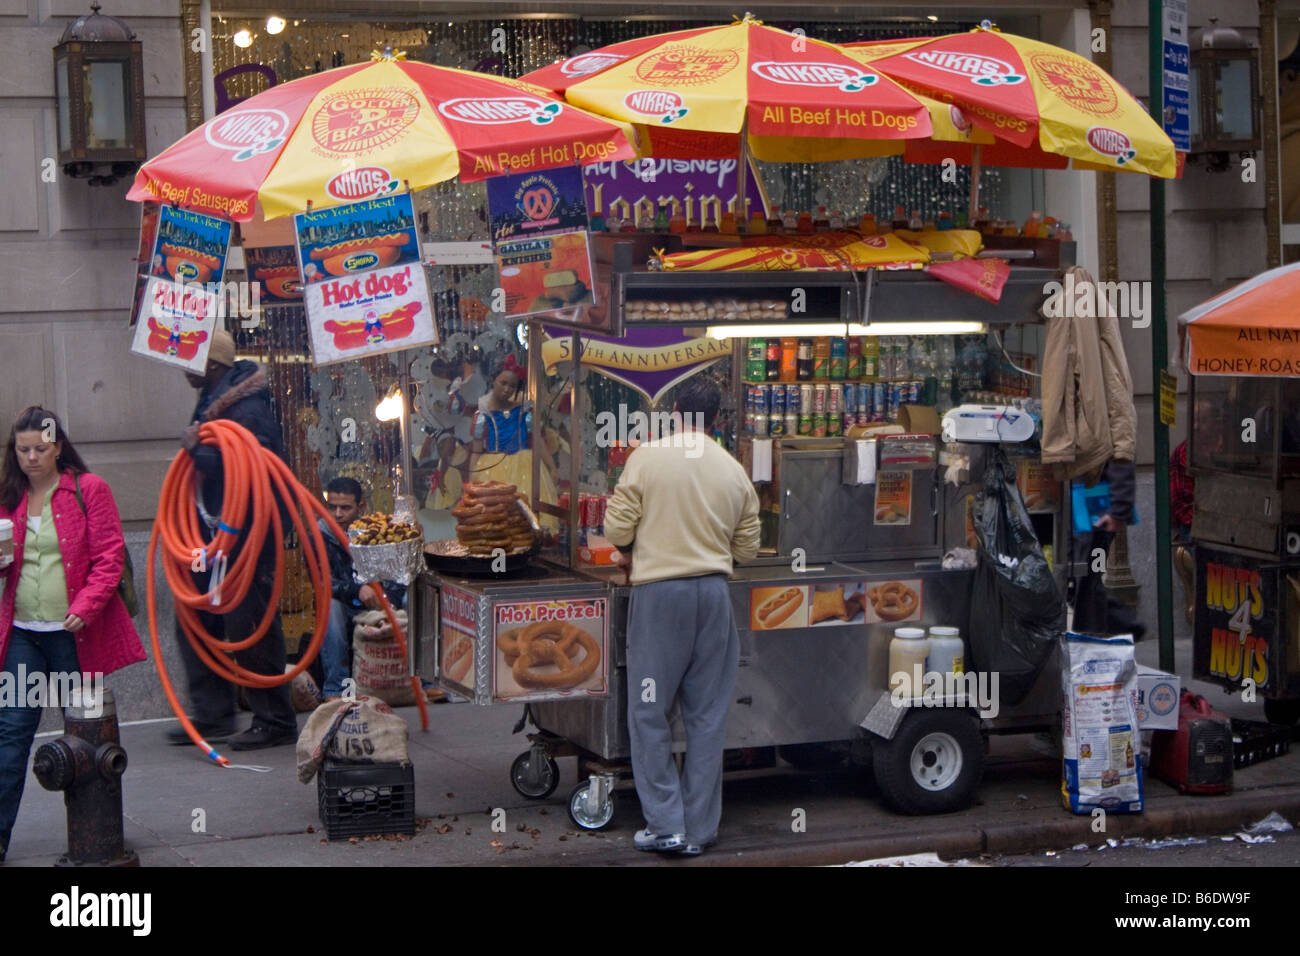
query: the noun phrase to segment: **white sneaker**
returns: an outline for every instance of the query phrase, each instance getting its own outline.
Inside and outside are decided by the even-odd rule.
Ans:
[[[685,844],[685,834],[660,835],[653,833],[647,828],[636,832],[633,838],[636,849],[643,851],[656,851],[663,852],[680,850]]]

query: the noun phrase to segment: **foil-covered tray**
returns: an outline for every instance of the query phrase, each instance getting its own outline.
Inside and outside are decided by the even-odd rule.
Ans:
[[[391,581],[408,586],[413,582],[423,566],[424,540],[417,538],[399,542],[371,545],[348,544],[353,563],[355,577],[358,582]]]

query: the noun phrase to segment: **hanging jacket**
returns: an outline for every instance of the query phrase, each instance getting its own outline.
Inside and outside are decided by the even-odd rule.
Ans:
[[[1133,398],[1133,386],[1120,332],[1119,318],[1112,314],[1101,295],[1095,297],[1097,317],[1074,315],[1076,300],[1063,292],[1064,315],[1046,317],[1046,342],[1044,354],[1042,460],[1064,478],[1085,477],[1091,484],[1110,460],[1133,462],[1135,453],[1137,418]],[[1094,281],[1089,273],[1077,265],[1068,270],[1075,290]],[[1072,287],[1063,279],[1066,293]]]
[[[147,657],[128,611],[115,591],[125,563],[125,547],[119,515],[110,488],[102,478],[88,472],[82,474],[80,484],[85,507],[84,513],[76,498],[74,473],[65,469],[52,496],[51,507],[66,583],[69,613],[79,616],[86,624],[75,636],[79,667],[83,672],[108,674]],[[13,521],[14,560],[0,575],[4,583],[0,609],[0,660],[4,659],[11,636],[19,573],[23,560],[28,496],[25,492],[12,513],[0,506],[0,516]]]

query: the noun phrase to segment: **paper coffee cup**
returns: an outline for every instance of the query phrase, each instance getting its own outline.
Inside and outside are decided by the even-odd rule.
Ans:
[[[0,554],[11,557],[13,554],[13,524],[11,520],[7,519],[0,519]]]

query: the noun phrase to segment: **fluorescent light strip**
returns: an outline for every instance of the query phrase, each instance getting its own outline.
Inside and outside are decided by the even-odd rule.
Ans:
[[[760,324],[712,326],[707,328],[707,335],[716,339],[747,337],[793,337],[846,336],[846,323],[797,324],[792,322],[781,324]]]
[[[861,336],[926,335],[969,334],[988,332],[985,323],[970,321],[934,321],[932,322],[879,322],[868,325],[850,324],[848,334]]]

